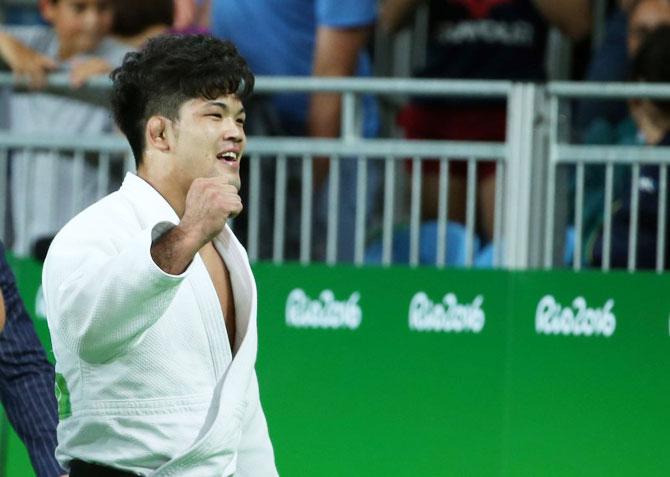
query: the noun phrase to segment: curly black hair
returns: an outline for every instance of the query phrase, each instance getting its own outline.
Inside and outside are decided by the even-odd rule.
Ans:
[[[670,26],[664,25],[657,28],[645,37],[637,53],[632,61],[630,69],[630,76],[632,81],[639,81],[651,83],[670,83]],[[670,115],[670,100],[666,99],[653,99],[652,102],[662,111],[664,115]]]
[[[115,121],[129,141],[137,166],[141,165],[145,144],[144,134],[148,119],[156,114],[172,119],[178,119],[180,106],[186,101],[197,98],[211,100],[225,94],[234,94],[242,101],[252,94],[254,83],[254,76],[244,59],[231,42],[219,40],[207,35],[165,35],[150,40],[141,51],[126,53],[122,65],[110,73],[113,84],[111,95],[111,106]]]

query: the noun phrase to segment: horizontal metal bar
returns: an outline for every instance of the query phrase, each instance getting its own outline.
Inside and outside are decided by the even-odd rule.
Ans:
[[[300,76],[278,76],[274,77],[260,76],[255,79],[254,91],[258,93],[293,92],[350,92],[362,94],[366,93],[384,95],[409,94],[419,96],[462,96],[485,97],[506,97],[512,86],[512,82],[506,81],[409,79],[385,78],[357,78],[323,77],[319,78]],[[70,89],[70,77],[64,73],[56,73],[48,76],[48,89]],[[83,88],[85,89],[105,91],[111,89],[111,80],[105,76],[99,76],[89,80]],[[0,86],[21,86],[10,73],[0,73]]]
[[[618,164],[637,164],[642,163],[665,164],[670,164],[670,147],[628,146],[586,146],[564,145],[554,145],[552,160],[556,163],[573,163],[587,162],[591,164],[599,164],[612,162]]]
[[[622,99],[635,98],[670,98],[670,85],[664,84],[643,83],[587,82],[552,82],[547,85],[548,94],[560,97],[579,98],[618,98]]]
[[[456,141],[386,140],[373,140],[360,139],[345,143],[340,140],[329,139],[272,138],[257,136],[250,136],[246,153],[252,154],[267,155],[275,154],[298,155],[324,155],[335,154],[339,156],[372,156],[376,155],[391,156],[403,160],[408,157],[463,156],[476,157],[481,160],[503,159],[506,153],[506,145],[493,143]],[[0,148],[38,148],[62,150],[71,150],[76,149],[112,153],[124,153],[130,150],[128,143],[122,136],[108,135],[61,135],[13,133],[0,132]]]
[[[479,160],[487,160],[504,159],[508,147],[502,143],[451,141],[436,141],[385,139],[358,139],[345,143],[341,140],[327,139],[307,139],[282,137],[274,138],[256,136],[249,138],[247,152],[263,154],[324,155],[336,154],[346,160],[354,160],[359,156],[391,156],[401,160],[411,157],[431,157],[452,156],[457,160],[466,157],[475,157]]]
[[[0,148],[24,148],[41,149],[70,150],[96,151],[102,153],[119,154],[123,154],[130,151],[130,147],[124,136],[108,134],[90,135],[70,135],[42,133],[19,133],[0,131]]]

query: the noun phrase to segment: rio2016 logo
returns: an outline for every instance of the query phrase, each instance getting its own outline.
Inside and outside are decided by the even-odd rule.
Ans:
[[[571,307],[564,307],[551,295],[545,295],[538,303],[535,316],[535,327],[538,334],[556,335],[593,336],[603,336],[608,337],[612,336],[616,328],[616,317],[613,312],[614,300],[609,298],[601,308],[589,308],[585,299],[581,296],[574,299]]]

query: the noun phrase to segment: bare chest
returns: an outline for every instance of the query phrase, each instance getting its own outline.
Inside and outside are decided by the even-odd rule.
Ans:
[[[236,329],[234,298],[230,276],[229,272],[225,263],[211,243],[202,248],[199,252],[209,274],[216,292],[221,308],[223,315],[230,345],[232,350],[234,344]]]

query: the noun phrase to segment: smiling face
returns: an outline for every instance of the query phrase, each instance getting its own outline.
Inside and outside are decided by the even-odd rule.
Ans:
[[[212,100],[202,99],[190,99],[181,106],[178,120],[173,122],[173,139],[170,174],[174,182],[185,195],[194,179],[221,176],[226,178],[239,189],[240,185],[240,162],[246,143],[244,125],[246,116],[242,103],[235,95],[224,95]]]
[[[51,23],[58,37],[60,45],[60,53],[61,59],[66,59],[77,54],[90,52],[96,48],[111,29],[113,18],[113,8],[110,0],[42,0],[41,4],[43,16]]]

